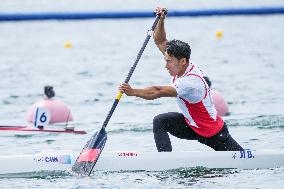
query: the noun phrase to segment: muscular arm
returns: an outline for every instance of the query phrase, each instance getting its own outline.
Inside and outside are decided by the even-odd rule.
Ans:
[[[164,8],[157,7],[156,10],[156,14],[161,14],[161,16],[159,20],[156,28],[154,32],[153,36],[155,43],[161,52],[164,54],[166,49],[166,42],[167,42],[165,29],[164,24],[165,16],[167,16],[163,12],[167,10]]]
[[[177,95],[175,88],[170,86],[154,86],[141,89],[135,89],[129,86],[131,85],[124,83],[119,88],[120,91],[124,93],[128,96],[134,96],[142,98],[147,100],[151,100],[162,97],[176,97]]]

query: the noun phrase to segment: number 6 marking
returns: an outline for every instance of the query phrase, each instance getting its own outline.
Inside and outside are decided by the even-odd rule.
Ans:
[[[45,112],[43,112],[40,117],[40,121],[43,123],[46,122],[47,118],[45,114]]]

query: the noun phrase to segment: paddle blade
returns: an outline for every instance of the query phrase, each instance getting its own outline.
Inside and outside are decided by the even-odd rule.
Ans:
[[[107,139],[107,135],[105,129],[102,128],[100,131],[95,133],[92,137],[87,143],[77,159],[72,168],[72,171],[80,175],[89,176],[91,173],[105,145]]]

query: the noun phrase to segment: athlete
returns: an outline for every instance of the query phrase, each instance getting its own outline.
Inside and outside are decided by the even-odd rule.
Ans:
[[[168,133],[174,136],[182,139],[195,140],[212,148],[217,151],[236,151],[243,150],[241,146],[232,138],[223,119],[219,117],[211,99],[209,88],[204,79],[202,73],[197,66],[194,65],[190,59],[191,51],[190,46],[186,43],[179,40],[174,40],[168,41],[166,38],[166,34],[164,26],[165,14],[166,9],[164,8],[157,7],[155,12],[161,16],[156,29],[154,32],[154,40],[156,45],[163,54],[166,63],[165,67],[169,72],[172,77],[172,83],[167,86],[154,86],[141,89],[132,88],[129,84],[124,83],[119,88],[119,90],[129,96],[134,96],[149,100],[151,100],[162,97],[176,97],[177,101],[182,113],[174,112],[170,112],[158,115],[153,120],[153,131],[157,149],[159,152],[168,151],[172,151],[172,145]]]
[[[64,123],[67,125],[68,122],[73,121],[73,116],[70,109],[62,100],[54,98],[55,96],[55,92],[53,86],[45,86],[44,89],[44,99],[41,99],[35,102],[28,110],[26,119],[28,120],[26,121],[33,123],[36,117],[37,108],[40,107],[47,109],[50,114],[50,117],[49,124]]]

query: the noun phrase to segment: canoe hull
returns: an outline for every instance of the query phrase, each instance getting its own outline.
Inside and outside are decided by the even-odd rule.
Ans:
[[[284,166],[284,151],[278,150],[255,151],[245,150],[247,151],[225,152],[203,151],[169,152],[139,152],[121,151],[103,152],[96,165],[94,170],[107,171],[131,171],[136,170],[155,171],[159,171],[183,168],[187,168],[200,166],[208,168],[226,168],[249,169],[275,168]],[[0,174],[7,174],[44,171],[70,171],[76,159],[79,154],[69,151],[64,152],[59,152],[41,153],[33,155],[22,155],[0,156],[0,168],[1,166]]]

